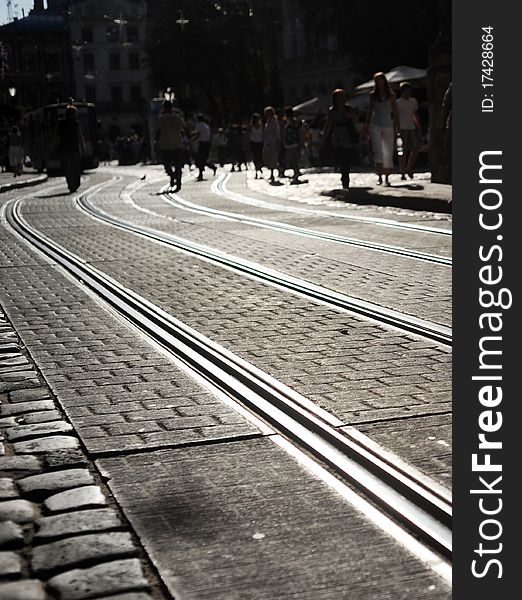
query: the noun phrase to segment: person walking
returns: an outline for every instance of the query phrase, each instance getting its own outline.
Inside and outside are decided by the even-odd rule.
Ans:
[[[347,105],[345,89],[337,88],[332,93],[332,104],[329,109],[322,137],[322,144],[330,144],[330,151],[332,162],[341,171],[341,184],[344,189],[349,189],[350,181],[350,171],[359,137],[354,124],[354,111]]]
[[[299,181],[300,171],[299,167],[301,148],[304,143],[304,130],[300,121],[294,117],[294,112],[292,106],[286,106],[284,110],[285,118],[283,133],[283,144],[285,155],[285,168],[292,169],[293,173],[290,184],[294,184],[303,183]]]
[[[280,139],[280,130],[278,121],[275,115],[275,109],[271,106],[267,106],[264,110],[265,121],[263,137],[263,163],[270,171],[270,182],[275,183],[274,171],[277,167],[279,153]]]
[[[405,81],[400,84],[401,95],[397,100],[397,107],[399,122],[400,134],[403,144],[403,153],[400,159],[400,164],[401,180],[406,180],[406,173],[412,180],[415,163],[417,158],[420,138],[420,121],[418,115],[418,103],[416,99],[411,96],[411,87],[410,83]]]
[[[24,152],[22,140],[19,128],[17,126],[13,126],[8,137],[8,153],[9,163],[13,171],[13,177],[21,176],[23,169]]]
[[[378,186],[383,183],[382,175],[385,177],[384,184],[390,187],[389,176],[393,170],[394,135],[399,134],[399,123],[395,96],[383,72],[378,72],[373,75],[374,88],[369,97],[369,107],[366,125],[364,129],[365,138],[370,136],[374,157],[376,172],[378,176]]]
[[[193,138],[198,144],[196,158],[196,165],[199,171],[197,179],[199,181],[203,181],[203,174],[205,167],[210,168],[215,176],[217,168],[213,163],[209,162],[211,132],[210,128],[203,114],[199,114]]]
[[[255,179],[258,179],[258,174],[262,179],[263,151],[263,127],[260,113],[254,113],[251,118],[249,126],[249,143],[252,160],[254,164],[255,174]]]
[[[58,120],[57,128],[58,126],[59,149],[62,169],[65,176],[69,192],[74,192],[80,187],[81,173],[81,157],[85,150],[84,141],[79,120],[77,118],[77,108],[73,105],[68,105],[65,110],[65,116]]]
[[[168,100],[164,100],[162,107],[162,111],[159,116],[157,126],[155,141],[155,145],[159,155],[160,160],[166,173],[170,179],[170,187],[174,188],[173,192],[178,192],[181,188],[181,179],[183,160],[183,152],[182,135],[186,125],[181,113],[172,110],[172,102]]]

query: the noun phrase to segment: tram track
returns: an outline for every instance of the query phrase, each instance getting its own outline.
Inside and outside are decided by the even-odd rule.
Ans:
[[[450,328],[363,300],[340,293],[254,262],[224,253],[218,250],[183,238],[119,219],[96,207],[84,195],[77,199],[78,206],[91,217],[116,227],[191,254],[219,266],[227,268],[256,280],[299,295],[313,301],[319,302],[331,308],[366,318],[374,322],[392,327],[404,333],[422,337],[448,347],[452,346],[452,337]]]
[[[432,481],[382,449],[358,432],[339,428],[345,424],[290,388],[178,320],[55,242],[29,225],[21,213],[22,198],[7,202],[2,211],[8,224],[17,234],[65,269],[137,328],[217,389],[267,423],[287,440],[332,472],[341,483],[353,487],[403,527],[426,548],[444,558],[438,572],[448,575],[448,565],[451,555],[451,500],[448,492]],[[107,182],[90,189],[94,193],[102,188]]]
[[[167,191],[163,193],[163,197],[168,203],[176,208],[200,214],[204,214],[220,219],[239,222],[259,227],[326,241],[365,249],[440,265],[451,267],[452,262],[451,258],[427,253],[388,244],[373,242],[367,240],[328,233],[316,230],[295,226],[287,223],[252,217],[240,214],[195,204],[184,199],[178,194]],[[224,181],[229,177],[221,175],[212,186],[212,191],[222,196],[230,197],[228,192],[224,186]]]
[[[303,207],[299,207],[273,203],[227,189],[231,174],[221,175],[221,176],[212,183],[212,192],[233,201],[257,207],[306,215],[311,215],[323,217],[327,216],[342,219],[395,229],[415,231],[430,234],[448,236],[452,236],[452,230],[424,225],[416,223],[404,222],[391,219],[350,214],[320,210],[316,210]]]

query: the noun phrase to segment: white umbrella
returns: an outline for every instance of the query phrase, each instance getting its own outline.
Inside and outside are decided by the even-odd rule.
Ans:
[[[315,115],[319,112],[326,114],[331,103],[331,96],[326,94],[316,96],[304,102],[293,107],[293,111],[304,115]]]
[[[418,82],[426,77],[426,69],[420,69],[407,66],[398,66],[386,73],[385,76],[390,84],[395,84],[404,81],[414,81]],[[367,93],[373,90],[374,84],[373,79],[360,85],[355,88],[355,94],[362,94]]]

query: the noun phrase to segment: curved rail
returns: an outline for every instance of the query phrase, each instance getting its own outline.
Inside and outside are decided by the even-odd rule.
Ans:
[[[93,206],[84,195],[77,201],[79,206],[92,217],[103,221],[111,225],[168,245],[205,259],[215,264],[226,267],[255,279],[319,302],[333,308],[368,318],[380,324],[386,324],[407,333],[423,337],[450,347],[452,343],[451,328],[418,318],[334,291],[265,266],[227,254],[215,249],[166,233],[120,220]]]
[[[258,207],[301,214],[308,214],[318,216],[327,216],[372,224],[385,227],[418,231],[429,234],[452,235],[452,231],[446,229],[422,225],[414,223],[408,223],[394,220],[375,217],[369,217],[324,211],[284,205],[276,204],[261,200],[235,192],[228,190],[227,185],[231,175],[227,174],[220,177],[214,181],[211,188],[213,192],[234,201]]]
[[[366,240],[328,233],[296,226],[286,223],[247,216],[240,214],[211,208],[192,203],[184,199],[178,194],[166,191],[163,195],[166,201],[174,207],[227,220],[235,221],[255,226],[327,241],[366,249],[446,266],[451,266],[452,262],[451,258],[426,253],[393,245],[374,242]],[[224,187],[223,175],[212,185],[212,191],[230,197]]]
[[[290,388],[178,320],[74,254],[30,226],[20,213],[21,198],[7,203],[3,209],[9,224],[24,239],[54,260],[142,331],[216,388],[268,423],[293,444],[313,456],[320,464],[325,465],[344,483],[354,487],[421,540],[426,547],[434,550],[449,560],[451,556],[451,501],[448,493],[425,477],[418,477],[415,470],[406,468],[404,463],[394,461],[387,453],[381,455],[372,444],[365,444],[362,439],[336,427],[342,423]]]

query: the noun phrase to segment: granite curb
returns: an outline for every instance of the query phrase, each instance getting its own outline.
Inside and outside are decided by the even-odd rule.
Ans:
[[[27,179],[23,179],[16,181],[16,180],[11,183],[3,183],[2,180],[4,178],[0,178],[0,193],[6,192],[21,188],[38,185],[47,181],[49,177],[46,175],[40,175]]]
[[[163,600],[167,598],[140,545],[98,472],[85,453],[76,433],[54,400],[52,393],[18,340],[16,333],[0,306],[0,600],[80,600],[90,598],[121,598],[140,600]],[[16,370],[22,364],[24,370]]]

